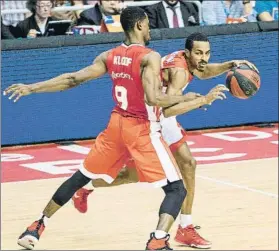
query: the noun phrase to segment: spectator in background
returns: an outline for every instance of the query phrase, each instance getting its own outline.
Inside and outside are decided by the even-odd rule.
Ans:
[[[4,25],[2,17],[1,18],[1,40],[4,39],[13,39],[14,37],[12,33],[11,32],[11,26],[8,26]]]
[[[112,15],[116,15],[121,13],[123,6],[122,1],[112,0],[105,0],[101,1],[98,1],[93,8],[88,9],[83,11],[80,15],[80,19],[78,21],[78,25],[96,25],[100,26],[104,16]]]
[[[39,0],[28,0],[26,6],[32,13],[32,16],[18,23],[15,30],[15,35],[16,37],[29,38],[33,38],[41,36],[47,36],[47,30],[46,28],[49,21],[54,20],[52,19],[54,18],[50,17],[51,13],[51,9],[53,8],[54,4],[54,0],[49,0],[45,1]]]
[[[258,19],[261,21],[271,21],[278,20],[278,0],[265,1],[261,1],[257,0],[255,8],[258,14]]]
[[[14,13],[12,14],[2,14],[3,22],[4,25],[9,26],[16,26],[19,21],[21,21],[30,16],[30,14],[18,13]],[[26,0],[25,1],[1,0],[1,10],[10,10],[25,9],[26,7]]]
[[[224,24],[232,22],[247,22],[247,21],[251,22],[256,21],[256,16],[251,2],[248,0],[238,1],[240,0],[224,0],[216,1],[204,0],[202,3],[202,16],[204,25],[217,25]]]
[[[71,20],[73,21],[73,25],[75,25],[80,16],[80,14],[82,11],[83,10],[78,10],[76,11],[70,11],[56,12],[52,12],[52,17],[56,19],[65,20]],[[83,6],[88,3],[87,2],[86,0],[56,0],[54,5],[55,7],[68,6]]]
[[[94,5],[99,1],[95,0],[87,0],[86,3],[88,5]]]
[[[145,10],[149,18],[150,24],[150,29],[159,28],[176,28],[197,25],[199,25],[199,15],[198,10],[193,3],[180,1],[181,0],[165,0],[161,2],[147,7],[146,6]]]

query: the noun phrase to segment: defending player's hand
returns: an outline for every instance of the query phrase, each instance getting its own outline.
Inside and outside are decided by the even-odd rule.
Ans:
[[[226,99],[226,95],[224,93],[225,91],[229,91],[229,90],[226,86],[222,85],[218,85],[216,86],[210,90],[208,94],[206,95],[205,96],[206,100],[206,104],[211,105],[215,100],[219,99],[221,100]]]
[[[184,95],[186,101],[190,101],[202,96],[201,94],[192,92],[189,92]]]
[[[258,73],[259,73],[259,71],[256,66],[252,63],[246,60],[234,60],[232,61],[234,66],[235,67],[239,67],[241,65],[245,64],[250,67],[250,68],[254,70]]]
[[[190,92],[187,93],[183,96],[185,96],[187,101],[191,101],[196,99],[197,98],[204,96],[198,93]],[[198,108],[205,111],[207,111],[207,108],[203,106],[202,106]]]
[[[13,99],[14,102],[16,102],[23,96],[25,96],[31,94],[31,89],[30,85],[20,84],[14,84],[5,89],[3,93],[4,96],[7,95],[11,93],[12,95],[8,98],[11,100]]]

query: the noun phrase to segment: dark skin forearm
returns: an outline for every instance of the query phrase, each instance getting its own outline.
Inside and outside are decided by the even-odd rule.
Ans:
[[[106,51],[101,54],[94,60],[93,64],[86,67],[76,72],[70,73],[66,73],[52,79],[33,84],[14,84],[10,86],[4,90],[4,95],[12,94],[8,99],[14,99],[14,102],[17,102],[21,97],[29,95],[33,93],[55,92],[62,91],[75,87],[83,83],[97,78],[103,75],[107,72],[106,61],[107,56],[110,51]]]

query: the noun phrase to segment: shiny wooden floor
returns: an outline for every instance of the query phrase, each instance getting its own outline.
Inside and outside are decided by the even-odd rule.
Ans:
[[[230,163],[223,163],[211,165],[199,165],[197,172],[197,187],[193,215],[195,224],[202,227],[200,231],[201,235],[213,242],[212,250],[278,250],[278,158],[245,161]],[[111,188],[104,188],[94,191],[89,200],[89,210],[87,214],[79,214],[69,203],[50,220],[36,249],[43,250],[63,249],[72,250],[77,249],[82,250],[144,250],[146,242],[157,223],[157,212],[164,193],[159,189],[155,189],[137,184],[132,184]],[[17,238],[28,225],[38,218],[42,210],[55,190],[65,178],[7,183],[2,184],[1,194],[2,198],[1,208],[2,212],[2,250],[10,250],[21,249],[17,244]],[[171,245],[176,250],[190,249],[176,244],[173,240],[178,222],[176,222],[171,231]]]

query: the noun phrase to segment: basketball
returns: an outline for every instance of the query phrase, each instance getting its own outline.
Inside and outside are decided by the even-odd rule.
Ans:
[[[230,91],[231,94],[235,97],[241,99],[247,99],[255,95],[258,91],[260,87],[260,77],[258,73],[253,69],[252,69],[247,65],[244,64],[234,68],[232,70],[228,72],[226,79],[226,83],[227,87]]]

